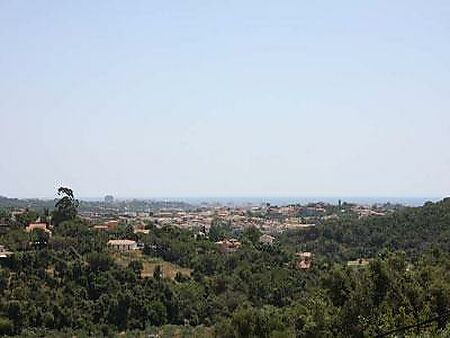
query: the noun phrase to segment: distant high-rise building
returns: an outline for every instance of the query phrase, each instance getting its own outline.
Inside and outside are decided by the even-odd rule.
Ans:
[[[111,195],[107,195],[104,197],[104,201],[107,203],[113,203],[114,201],[114,197]]]

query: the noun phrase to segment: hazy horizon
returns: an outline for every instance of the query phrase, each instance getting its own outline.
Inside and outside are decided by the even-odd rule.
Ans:
[[[274,205],[303,204],[319,202],[323,202],[331,204],[337,204],[337,201],[367,205],[389,203],[413,206],[420,206],[429,201],[436,202],[450,196],[444,196],[440,197],[434,196],[113,196],[116,202],[136,200],[157,201],[183,202],[193,204],[209,203],[212,204],[217,203],[225,205],[230,204],[240,205],[249,204],[255,205],[269,203]],[[93,202],[104,201],[104,196],[75,196],[79,201]],[[57,193],[53,196],[18,197],[10,196],[4,196],[2,197],[25,199],[53,200],[57,197]]]
[[[298,196],[447,196],[450,192],[450,2],[434,0],[425,2],[400,0],[395,2],[320,2],[290,1],[261,4],[255,1],[199,2],[194,1],[152,2],[89,1],[69,2],[46,1],[0,2],[0,114],[2,157],[0,161],[0,195],[11,197],[53,196],[59,186],[69,186],[80,196]]]

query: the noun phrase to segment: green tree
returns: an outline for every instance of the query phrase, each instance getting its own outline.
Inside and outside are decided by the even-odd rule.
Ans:
[[[30,234],[30,242],[32,243],[33,247],[38,248],[38,249],[46,247],[48,244],[49,238],[49,234],[45,231],[41,229],[34,229]]]
[[[105,253],[100,253],[92,252],[86,256],[86,260],[88,263],[91,269],[96,272],[101,271],[106,271],[110,269],[114,264],[114,260],[113,259],[109,254]]]
[[[58,195],[62,197],[57,201],[55,205],[56,210],[53,213],[53,224],[58,225],[62,222],[75,219],[77,215],[77,210],[79,206],[79,202],[74,196],[73,192],[70,188],[64,187],[60,187],[58,190]]]
[[[138,260],[132,260],[128,265],[129,269],[130,267],[136,275],[136,276],[140,277],[141,275],[141,273],[144,267],[142,262]]]
[[[0,317],[0,335],[11,335],[13,332],[13,322],[10,320],[9,319]]]
[[[253,226],[250,226],[244,230],[243,235],[254,244],[258,243],[259,239],[262,234],[260,230]]]
[[[39,218],[39,213],[33,210],[27,210],[23,213],[17,214],[15,217],[17,223],[22,227],[24,227],[30,224],[31,223],[36,222]]]

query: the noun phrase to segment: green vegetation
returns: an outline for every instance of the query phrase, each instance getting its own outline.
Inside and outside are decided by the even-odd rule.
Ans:
[[[60,187],[58,190],[58,195],[62,197],[56,202],[55,206],[55,210],[53,214],[53,221],[55,225],[58,225],[65,221],[74,220],[77,215],[77,209],[79,206],[79,201],[74,198],[74,195],[72,190],[68,188],[64,187]]]
[[[171,279],[175,279],[178,274],[178,278],[181,276],[189,277],[191,275],[192,269],[186,268],[181,267],[175,264],[165,261],[160,258],[156,258],[141,254],[141,251],[132,251],[128,252],[116,252],[112,253],[115,263],[120,266],[125,267],[130,265],[135,267],[135,269],[139,269],[140,274],[142,278],[149,277],[153,277],[155,270],[159,266],[161,270],[163,277]]]
[[[287,232],[280,236],[274,246],[259,244],[258,239],[260,232],[251,228],[237,235],[243,246],[234,253],[221,254],[214,242],[230,233],[227,225],[215,224],[210,238],[171,226],[160,228],[150,226],[150,234],[134,234],[127,228],[111,233],[95,232],[76,215],[78,204],[70,190],[64,190],[53,214],[55,220],[52,236],[45,241],[32,237],[43,235],[23,232],[24,225],[38,217],[45,218],[46,214],[26,214],[13,220],[9,211],[0,211],[0,223],[8,225],[8,230],[0,235],[0,242],[15,253],[0,261],[0,335],[41,336],[113,336],[124,331],[123,337],[143,337],[153,334],[169,337],[373,337],[389,331],[412,326],[411,330],[398,331],[397,335],[408,337],[436,337],[450,335],[450,199],[416,208],[404,208],[384,217],[330,219],[314,228]],[[131,238],[145,243],[142,252],[119,253],[108,249],[105,243],[112,238]],[[297,251],[311,251],[314,255],[312,268],[308,271],[300,271],[295,267]],[[362,257],[371,258],[367,265],[347,266],[347,262]],[[431,319],[435,320],[422,326],[415,325]]]
[[[327,257],[331,261],[343,261],[355,259],[361,257],[375,257],[383,248],[392,251],[405,251],[409,257],[414,258],[433,248],[438,248],[450,253],[450,197],[437,203],[428,202],[423,207],[415,208],[403,208],[396,212],[382,217],[370,217],[361,219],[343,218],[329,220],[308,231],[285,232],[281,240],[284,245],[296,248],[301,247],[305,250],[312,251],[320,256]]]

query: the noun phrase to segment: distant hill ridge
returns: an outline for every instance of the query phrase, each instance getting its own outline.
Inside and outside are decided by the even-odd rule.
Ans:
[[[102,201],[90,201],[80,200],[80,210],[84,210],[108,205],[109,206],[117,207],[119,209],[132,207],[133,211],[138,211],[151,209],[170,208],[187,209],[192,208],[191,204],[185,202],[171,201],[162,201],[144,200],[135,199],[131,200],[127,200],[117,201],[112,204],[107,204]],[[25,199],[11,198],[3,196],[0,196],[0,208],[8,209],[13,208],[27,208],[33,210],[41,210],[45,208],[52,209],[54,208],[55,201],[51,199]]]

